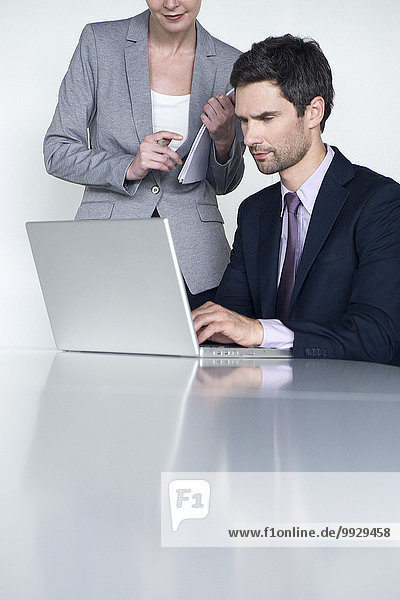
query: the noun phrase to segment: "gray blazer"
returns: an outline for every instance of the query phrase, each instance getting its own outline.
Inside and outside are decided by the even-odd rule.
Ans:
[[[149,10],[130,19],[90,24],[85,27],[59,91],[58,105],[44,141],[45,167],[50,174],[65,180],[85,185],[83,198],[76,219],[103,219],[150,218],[156,206],[160,215],[169,221],[181,271],[191,292],[196,293],[218,285],[229,259],[229,246],[225,236],[222,217],[217,205],[216,195],[230,192],[237,186],[243,175],[243,140],[239,125],[229,160],[225,165],[218,164],[212,148],[206,180],[198,183],[183,185],[177,182],[178,168],[168,174],[152,170],[142,181],[126,182],[125,176],[126,171],[139,149],[139,145],[146,135],[153,132],[148,57],[148,28]],[[202,124],[200,116],[209,98],[230,89],[229,80],[232,66],[240,52],[213,37],[196,21],[197,41],[190,103],[188,138],[177,151],[182,159],[186,156],[198,130]]]

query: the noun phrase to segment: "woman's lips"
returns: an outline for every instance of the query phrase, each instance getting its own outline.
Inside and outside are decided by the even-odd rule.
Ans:
[[[183,12],[182,14],[174,15],[164,15],[166,19],[172,22],[174,22],[180,20],[183,16]]]

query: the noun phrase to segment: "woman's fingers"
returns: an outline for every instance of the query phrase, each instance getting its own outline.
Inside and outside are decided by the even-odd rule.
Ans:
[[[179,141],[183,139],[181,135],[174,132],[164,131],[160,131],[146,136],[140,145],[138,153],[127,170],[126,177],[127,180],[139,180],[144,178],[150,170],[159,170],[167,172],[182,164],[182,161],[179,155],[169,147],[171,140],[175,140]]]

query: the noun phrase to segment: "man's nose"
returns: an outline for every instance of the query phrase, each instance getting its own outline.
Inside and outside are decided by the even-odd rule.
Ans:
[[[244,132],[244,141],[245,145],[249,147],[263,144],[263,138],[261,134],[257,123],[253,123],[247,122]]]

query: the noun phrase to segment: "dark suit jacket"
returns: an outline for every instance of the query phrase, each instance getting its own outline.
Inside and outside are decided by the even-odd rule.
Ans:
[[[353,165],[334,147],[335,156],[326,174],[315,203],[301,259],[298,267],[289,318],[284,324],[294,331],[294,357],[350,359],[400,365],[400,184],[363,167]],[[239,208],[237,229],[230,261],[218,290],[216,301],[230,309],[253,318],[275,318],[279,249],[281,230],[281,201],[280,182],[258,192],[244,201]]]

